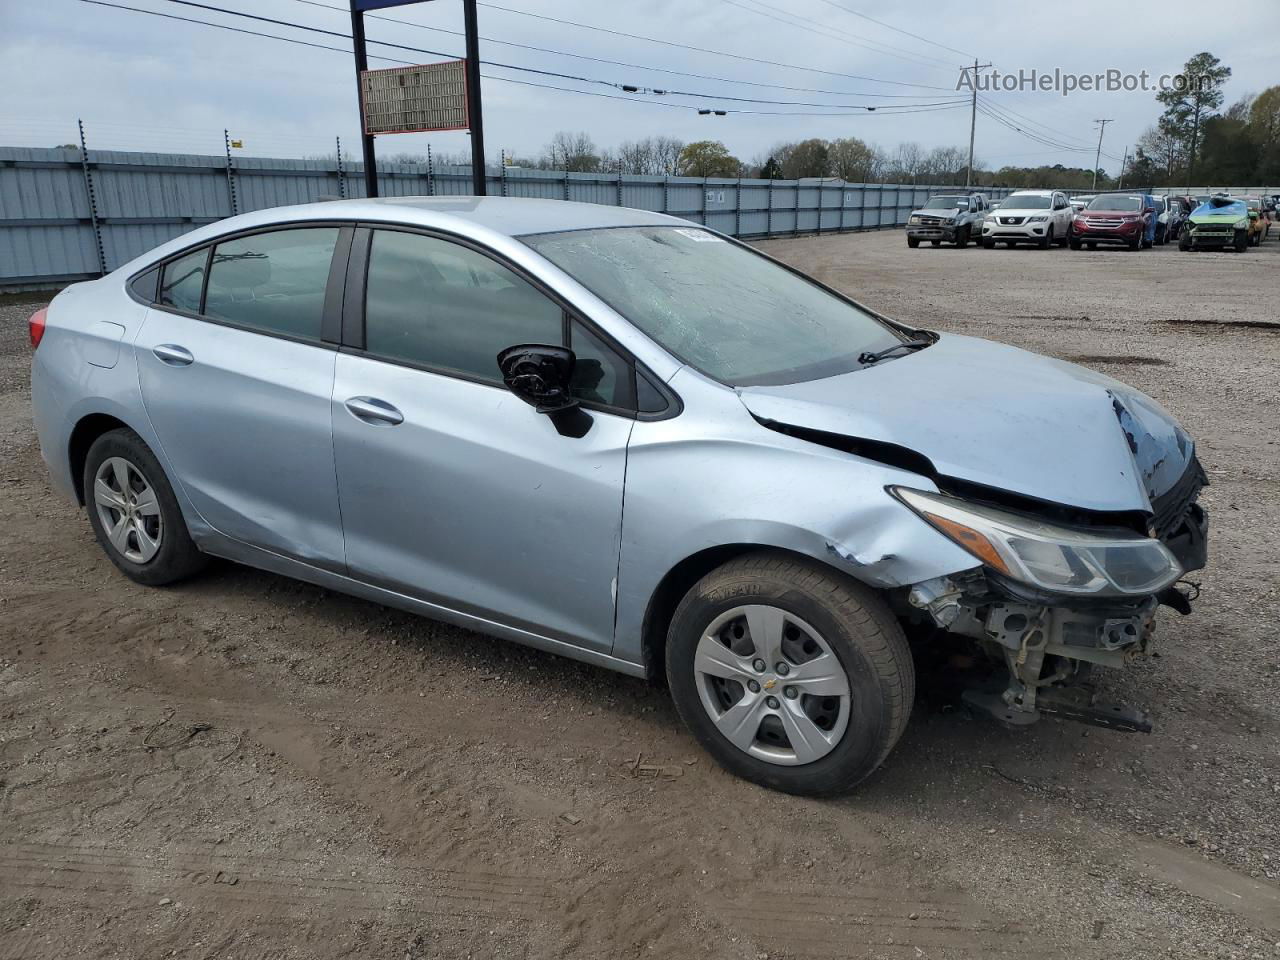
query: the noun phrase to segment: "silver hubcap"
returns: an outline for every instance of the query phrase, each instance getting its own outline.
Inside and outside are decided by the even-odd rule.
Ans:
[[[136,563],[147,563],[159,552],[163,533],[161,513],[155,491],[137,467],[121,457],[110,457],[98,469],[94,483],[93,498],[100,522],[113,548],[127,559]]]
[[[847,674],[829,645],[811,626],[783,609],[766,605],[741,605],[721,614],[707,627],[699,641],[693,664],[701,702],[721,734],[738,748],[761,760],[782,765],[800,765],[814,762],[834,750],[846,731],[850,714],[851,696]]]

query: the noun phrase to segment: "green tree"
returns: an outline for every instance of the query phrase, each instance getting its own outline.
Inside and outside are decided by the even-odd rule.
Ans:
[[[1190,58],[1170,89],[1159,92],[1155,97],[1165,108],[1160,123],[1186,145],[1188,183],[1193,179],[1195,166],[1203,125],[1223,103],[1222,86],[1231,75],[1231,69],[1221,64],[1218,58],[1207,52],[1201,52]]]
[[[857,138],[850,137],[833,140],[828,148],[829,169],[831,174],[849,182],[865,182],[870,180],[876,161],[875,152],[866,143]]]
[[[783,179],[783,174],[781,166],[775,157],[770,156],[761,168],[758,176],[762,179]]]
[[[812,138],[798,143],[788,145],[778,151],[784,177],[788,179],[797,179],[805,177],[824,177],[830,175],[829,151],[830,146],[827,141],[819,138]]]
[[[687,144],[680,152],[677,167],[678,175],[696,177],[738,177],[741,166],[740,161],[728,151],[727,147],[721,142],[705,140]]]

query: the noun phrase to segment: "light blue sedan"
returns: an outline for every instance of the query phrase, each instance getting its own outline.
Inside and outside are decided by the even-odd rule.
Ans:
[[[1122,384],[1079,367],[982,340],[921,330],[881,316],[735,240],[664,214],[558,201],[454,198],[321,203],[242,215],[184,234],[99,280],[70,286],[31,319],[34,421],[53,483],[86,511],[105,554],[133,581],[158,586],[195,574],[212,554],[635,675],[665,680],[691,733],[732,772],[801,795],[844,791],[874,771],[904,732],[913,701],[914,667],[908,636],[924,650],[963,651],[987,664],[996,686],[970,690],[969,702],[1008,724],[1030,723],[1046,711],[1129,730],[1148,728],[1141,713],[1096,703],[1073,685],[1094,665],[1118,666],[1148,649],[1157,606],[1190,607],[1175,581],[1205,562],[1206,518],[1196,499],[1205,478],[1188,437],[1155,402]]]

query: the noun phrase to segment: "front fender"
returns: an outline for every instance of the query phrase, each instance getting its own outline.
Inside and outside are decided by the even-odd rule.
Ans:
[[[885,491],[886,486],[900,484],[931,491],[937,488],[927,477],[769,430],[752,419],[732,392],[725,390],[726,402],[706,404],[702,393],[696,411],[688,407],[679,418],[654,422],[637,421],[629,447],[619,573],[614,656],[641,663],[645,612],[664,577],[686,558],[718,546],[746,544],[780,548],[826,563],[877,589],[900,586],[972,568],[977,564],[973,556],[936,532]]]

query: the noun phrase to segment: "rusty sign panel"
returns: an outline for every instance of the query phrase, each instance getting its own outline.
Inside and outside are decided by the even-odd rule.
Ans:
[[[365,71],[361,73],[361,90],[363,99],[366,133],[373,135],[467,129],[467,102],[464,60],[455,60],[432,64]]]

